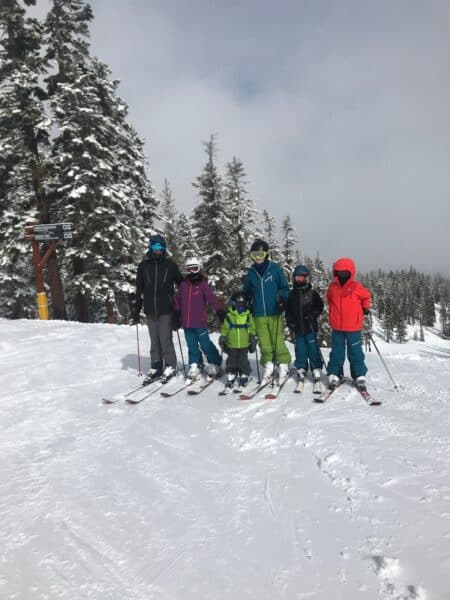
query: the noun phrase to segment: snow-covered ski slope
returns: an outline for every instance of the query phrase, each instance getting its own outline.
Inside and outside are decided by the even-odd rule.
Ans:
[[[155,396],[133,407],[122,402],[107,406],[100,401],[103,395],[125,390],[137,382],[135,327],[70,323],[0,320],[1,423],[0,599],[191,600],[255,599],[374,600],[450,600],[450,345],[427,330],[425,343],[378,344],[401,389],[395,392],[375,351],[368,354],[368,388],[383,406],[369,407],[352,387],[344,385],[323,405],[313,404],[311,383],[305,385],[304,395],[293,394],[289,382],[276,402],[258,398],[242,403],[233,395],[217,396],[223,384],[215,383],[197,397],[183,392],[169,399]],[[141,348],[148,348],[147,331],[141,326]]]

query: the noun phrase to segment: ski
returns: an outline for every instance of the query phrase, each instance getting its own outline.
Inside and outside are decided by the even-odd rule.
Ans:
[[[138,394],[134,394],[125,398],[125,402],[129,404],[137,404],[159,391],[166,384],[159,380],[157,382],[153,382],[142,388],[142,393]]]
[[[325,403],[329,398],[335,391],[337,389],[341,386],[338,384],[328,388],[321,392],[321,394],[314,397],[313,401],[317,403]]]
[[[267,399],[271,400],[276,399],[287,382],[291,376],[290,372],[283,380],[273,387],[271,391],[266,393],[265,395],[265,399]]]
[[[266,386],[270,384],[271,380],[271,378],[266,381],[260,382],[262,383],[257,383],[254,387],[247,391],[240,394],[239,397],[240,400],[249,400],[253,398],[259,394],[259,392],[263,390]]]
[[[193,380],[189,379],[184,379],[180,382],[173,381],[168,383],[178,383],[175,387],[174,385],[171,386],[168,384],[167,389],[162,390],[160,393],[161,396],[166,397],[171,397],[179,393],[188,387],[193,384]]]
[[[127,391],[126,392],[122,392],[110,397],[106,397],[102,398],[102,402],[106,404],[112,404],[117,402],[121,400],[127,400],[127,398],[136,397],[141,395],[139,392],[143,393],[145,389],[146,392],[150,391],[148,386],[144,386],[142,383],[137,386],[135,386]],[[156,381],[154,382],[155,386],[160,381]],[[152,386],[153,384],[148,384]]]
[[[214,382],[218,380],[215,378],[208,377],[204,380],[198,383],[198,385],[195,385],[188,389],[188,395],[196,395],[200,394],[203,390],[209,386]]]
[[[381,401],[377,400],[371,396],[371,395],[367,390],[365,386],[363,387],[359,387],[356,383],[355,386],[357,390],[361,396],[368,404],[373,406],[382,404]]]

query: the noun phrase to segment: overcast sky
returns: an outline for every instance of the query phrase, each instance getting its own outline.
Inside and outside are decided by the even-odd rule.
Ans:
[[[159,0],[91,0],[95,20],[91,27],[93,53],[109,65],[121,84],[119,91],[130,107],[130,119],[146,142],[153,184],[159,194],[165,176],[170,180],[178,207],[187,211],[197,202],[192,182],[206,162],[202,141],[217,133],[220,168],[235,155],[243,160],[250,183],[249,189],[259,209],[266,209],[279,220],[290,213],[299,236],[301,250],[313,256],[318,251],[328,263],[340,256],[352,256],[360,269],[408,267],[450,273],[448,230],[450,223],[449,193],[450,189],[450,2],[446,0]],[[44,14],[47,2],[38,0],[38,10]]]

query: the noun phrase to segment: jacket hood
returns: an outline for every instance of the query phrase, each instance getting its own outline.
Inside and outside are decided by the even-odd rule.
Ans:
[[[356,267],[354,261],[350,258],[341,258],[336,260],[333,266],[333,273],[335,270],[339,271],[348,270],[351,274],[350,280],[354,280],[356,273]]]

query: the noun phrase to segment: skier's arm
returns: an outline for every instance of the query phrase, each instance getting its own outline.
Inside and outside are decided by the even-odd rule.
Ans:
[[[319,316],[323,311],[324,307],[324,303],[318,292],[315,289],[313,292],[313,311],[316,316]]]
[[[143,265],[139,263],[136,278],[136,293],[134,309],[135,314],[139,315],[142,307],[142,297],[144,290],[144,286]]]
[[[371,295],[370,291],[361,284],[359,286],[359,291],[358,289],[360,300],[361,298],[361,303],[363,311],[366,310],[370,310],[371,304]]]

